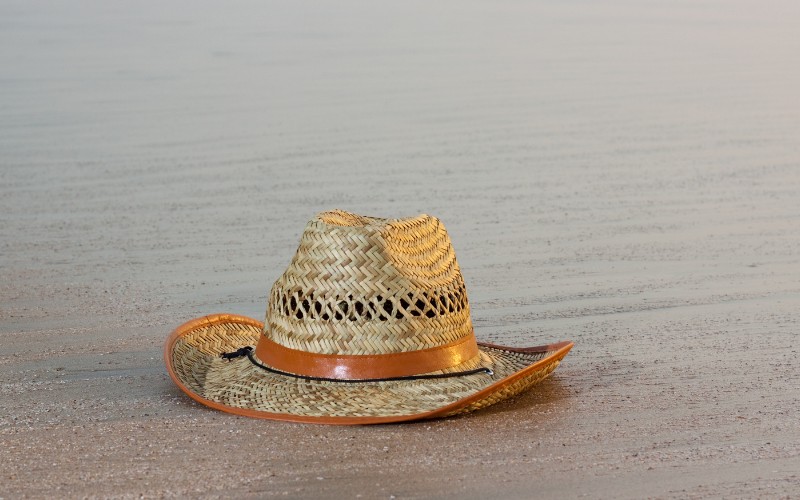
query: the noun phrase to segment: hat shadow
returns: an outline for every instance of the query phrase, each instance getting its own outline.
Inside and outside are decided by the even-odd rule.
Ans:
[[[515,396],[503,400],[488,407],[475,411],[455,416],[428,420],[417,420],[394,423],[379,424],[380,426],[407,425],[429,425],[433,420],[444,421],[460,421],[475,418],[491,418],[491,416],[502,416],[506,415],[518,417],[522,414],[533,412],[537,415],[547,415],[553,406],[561,406],[567,403],[573,395],[569,385],[558,377],[552,376],[537,384],[533,387]],[[535,411],[539,408],[543,411]]]

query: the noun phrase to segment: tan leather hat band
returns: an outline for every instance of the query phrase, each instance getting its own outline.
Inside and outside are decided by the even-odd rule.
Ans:
[[[271,340],[266,335],[262,335],[257,345],[255,355],[262,362],[275,369],[304,376],[348,380],[412,376],[450,368],[472,359],[480,354],[474,334],[470,335],[451,343],[422,350],[374,355],[348,355],[312,353],[288,348]]]

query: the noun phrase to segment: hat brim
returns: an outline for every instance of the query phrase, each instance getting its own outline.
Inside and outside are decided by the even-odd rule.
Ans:
[[[491,368],[493,374],[481,373],[447,378],[385,381],[381,382],[347,382],[315,381],[272,373],[257,367],[246,357],[230,360],[221,359],[221,354],[256,345],[264,323],[248,317],[230,314],[216,314],[195,319],[177,327],[167,339],[164,355],[168,373],[177,386],[193,399],[212,408],[243,416],[298,422],[341,425],[389,423],[450,416],[483,408],[518,394],[544,379],[554,370],[574,345],[569,341],[529,348],[515,348],[479,343],[482,365]]]

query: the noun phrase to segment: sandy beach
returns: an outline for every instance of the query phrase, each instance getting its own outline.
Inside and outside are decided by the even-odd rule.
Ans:
[[[3,2],[0,9],[0,498],[166,497],[239,498],[787,498],[800,496],[800,92],[800,9],[795,2],[568,3],[400,2],[388,5],[348,0],[328,3]],[[466,282],[477,338],[517,347],[572,339],[576,346],[552,376],[527,394],[468,416],[400,425],[335,427],[254,420],[213,411],[192,402],[168,379],[162,358],[163,341],[173,328],[204,313],[229,312],[264,319],[268,289],[290,261],[307,219],[333,207],[376,216],[436,215],[449,231]]]

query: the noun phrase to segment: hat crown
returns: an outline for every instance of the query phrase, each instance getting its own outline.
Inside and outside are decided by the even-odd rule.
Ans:
[[[264,332],[272,341],[292,349],[314,353],[359,355],[408,352],[446,345],[472,335],[472,327],[464,282],[448,234],[438,218],[426,215],[403,219],[387,219],[363,216],[343,211],[335,210],[321,213],[308,222],[295,255],[287,269],[272,287],[269,298]]]

